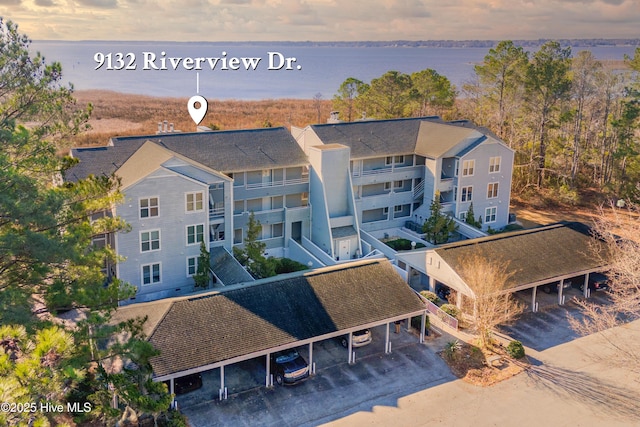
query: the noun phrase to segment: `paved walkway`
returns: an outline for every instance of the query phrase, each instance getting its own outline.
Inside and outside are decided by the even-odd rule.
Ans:
[[[611,362],[611,348],[605,344],[600,334],[574,340],[539,352],[528,348],[527,353],[535,365],[531,369],[515,377],[491,387],[477,387],[459,380],[448,382],[399,398],[395,406],[376,406],[370,411],[361,411],[327,424],[334,427],[349,426],[471,426],[475,427],[516,425],[520,427],[539,426],[640,426],[640,375],[632,374],[627,367],[614,366]],[[615,330],[616,340],[640,343],[640,320]]]

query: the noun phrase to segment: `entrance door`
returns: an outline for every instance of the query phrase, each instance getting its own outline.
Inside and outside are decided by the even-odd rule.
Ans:
[[[296,221],[298,222],[293,222],[291,225],[291,238],[299,243],[301,243],[302,231],[302,222],[300,221]]]
[[[350,240],[340,240],[339,242],[338,257],[339,260],[348,260],[350,257]]]

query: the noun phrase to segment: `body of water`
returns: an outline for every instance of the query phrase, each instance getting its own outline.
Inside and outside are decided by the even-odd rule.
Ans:
[[[482,61],[489,48],[381,47],[351,47],[307,46],[259,43],[255,44],[127,42],[79,42],[37,41],[32,43],[33,50],[42,52],[48,62],[57,61],[63,63],[63,82],[72,82],[76,90],[93,89],[104,89],[127,93],[167,97],[189,97],[197,93],[209,99],[229,99],[252,100],[286,98],[310,99],[319,94],[325,99],[331,99],[345,79],[354,77],[368,83],[391,69],[410,74],[430,67],[445,76],[459,88],[473,77],[473,66]],[[633,56],[635,48],[630,46],[588,47],[600,60],[622,60],[625,54]],[[98,59],[104,64],[98,69]],[[583,49],[573,48],[574,54]],[[287,58],[296,58],[290,61],[287,68]]]

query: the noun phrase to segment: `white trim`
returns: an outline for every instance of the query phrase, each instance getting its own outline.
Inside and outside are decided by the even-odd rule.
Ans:
[[[205,211],[205,205],[206,199],[205,201],[204,191],[193,191],[189,192],[185,192],[185,213],[188,214],[196,213],[200,213]],[[197,202],[196,198],[194,196],[193,204],[194,209],[189,211],[188,206],[189,203],[187,199],[189,195],[195,195],[199,194],[202,196],[202,207],[203,208],[199,209],[196,208]]]
[[[159,218],[160,216],[160,201],[159,203],[160,196],[156,195],[152,196],[144,197],[139,197],[138,200],[138,219],[141,220],[146,220],[154,218]],[[150,200],[155,198],[156,200],[157,198],[157,205],[155,206],[157,210],[158,214],[156,215],[149,215],[146,217],[142,217],[141,212],[142,208],[140,204],[142,200],[147,200],[150,204]],[[151,205],[149,204],[146,208],[149,212],[150,214],[151,209]]]
[[[185,238],[186,246],[191,246],[198,245],[203,241],[205,241],[205,227],[204,223],[199,223],[197,224],[186,225],[185,228]],[[193,243],[189,243],[189,229],[190,227],[194,227],[194,241]],[[199,226],[203,227],[202,228],[202,239],[200,242],[198,239],[198,235],[197,228],[195,228]]]
[[[161,250],[161,230],[159,229],[152,229],[150,230],[143,230],[139,231],[139,249],[140,253],[156,252]],[[149,235],[149,239],[148,241],[149,245],[149,249],[147,250],[143,250],[142,247],[143,242],[142,235],[144,233],[148,233]],[[158,234],[158,248],[153,250],[152,246],[152,242],[155,241],[151,239],[151,233],[156,232],[157,230]]]
[[[462,171],[462,176],[467,177],[474,176],[475,172],[475,159],[471,159],[467,160],[463,160]],[[471,170],[471,173],[469,173],[469,170]]]
[[[141,282],[140,280],[141,286],[148,286],[157,285],[162,283],[162,263],[160,262],[155,262],[153,263],[143,264],[140,266]],[[151,282],[146,284],[144,282],[144,268],[146,267],[151,267],[150,274],[150,276]],[[159,280],[156,282],[153,281],[153,267],[154,265],[158,265],[158,270]]]
[[[198,266],[198,261],[199,257],[197,256],[190,256],[186,258],[186,275],[189,279],[189,277],[193,277],[197,272]],[[192,274],[189,273],[189,268],[190,266],[188,261],[192,259],[195,261],[194,266],[194,273]]]
[[[460,188],[460,201],[461,203],[466,202],[470,202],[472,201],[473,193],[473,185],[468,185],[470,186],[464,186]],[[465,194],[465,190],[468,190],[466,189],[471,189],[471,191],[466,191],[466,196]]]
[[[498,198],[499,192],[499,187],[498,182],[491,182],[493,183],[488,183],[487,190],[487,199],[493,199]],[[496,195],[490,195],[490,193],[494,194]],[[493,188],[493,191],[490,190]]]
[[[499,173],[501,169],[501,156],[495,156],[489,158],[489,173],[491,174],[495,173]],[[492,171],[491,169],[493,166],[494,170]],[[492,163],[493,160],[493,165]]]
[[[485,208],[484,223],[486,224],[493,223],[497,222],[497,206],[491,206],[493,207],[489,207]],[[493,220],[487,220],[487,217],[491,218],[491,216],[493,216]],[[493,215],[489,212],[494,211]]]

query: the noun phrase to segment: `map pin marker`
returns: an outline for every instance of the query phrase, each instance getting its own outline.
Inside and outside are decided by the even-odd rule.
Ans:
[[[193,95],[189,100],[187,104],[188,108],[188,112],[197,126],[202,121],[205,116],[207,112],[208,105],[207,100],[203,97],[199,95]],[[194,106],[196,103],[200,103],[199,107]]]

